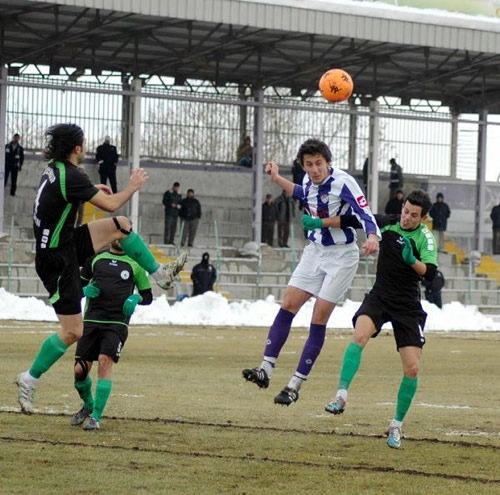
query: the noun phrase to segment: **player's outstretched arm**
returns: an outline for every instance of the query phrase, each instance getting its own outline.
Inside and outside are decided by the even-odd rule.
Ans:
[[[90,203],[107,212],[115,212],[129,200],[135,192],[141,189],[146,182],[148,178],[146,171],[141,168],[133,170],[130,176],[128,186],[123,190],[115,194],[108,194],[100,186],[100,190],[90,201]]]
[[[266,165],[265,171],[270,176],[271,180],[283,189],[288,195],[292,196],[293,194],[295,184],[292,182],[286,179],[279,174],[279,168],[277,164],[273,161],[269,161]]]

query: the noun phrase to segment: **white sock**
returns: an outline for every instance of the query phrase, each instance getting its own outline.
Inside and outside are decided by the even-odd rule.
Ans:
[[[25,371],[22,376],[23,380],[29,385],[33,387],[35,387],[39,381],[39,378],[36,378],[32,376],[29,372],[29,370],[27,371]]]
[[[290,380],[288,384],[288,387],[299,391],[303,383],[307,380],[307,377],[299,373],[295,373]]]
[[[161,268],[162,265],[160,264],[158,268],[152,273],[150,273],[150,276],[157,282],[158,282],[162,271]]]
[[[337,393],[336,394],[335,398],[337,397],[341,397],[345,402],[347,401],[348,391],[345,389],[338,389]]]
[[[274,369],[276,360],[278,358],[264,356],[264,358],[260,366],[260,368],[264,370],[269,378],[270,378]]]
[[[402,421],[398,421],[394,419],[392,419],[390,425],[390,426],[395,427],[399,427],[401,430],[402,426]]]

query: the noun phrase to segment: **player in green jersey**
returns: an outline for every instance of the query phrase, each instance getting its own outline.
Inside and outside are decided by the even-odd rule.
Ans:
[[[75,387],[83,402],[82,408],[71,418],[71,425],[78,426],[88,419],[83,426],[84,430],[99,430],[102,415],[112,388],[112,367],[119,359],[128,335],[128,324],[137,304],[147,305],[152,303],[151,285],[146,271],[124,253],[119,243],[114,241],[109,251],[101,252],[87,262],[82,271],[82,283],[87,300],[84,318],[84,332],[77,344],[75,355]],[[94,361],[98,361],[98,379],[95,392],[95,401],[92,395],[92,382],[89,374]],[[136,286],[139,294],[133,292]]]
[[[81,310],[82,288],[80,278],[80,268],[88,257],[92,256],[117,239],[124,251],[150,274],[159,286],[167,290],[186,261],[186,253],[182,253],[173,263],[159,264],[140,236],[131,230],[131,223],[127,217],[121,216],[100,219],[75,228],[76,214],[81,203],[88,202],[107,212],[113,213],[125,204],[147,181],[146,171],[140,168],[132,170],[127,188],[115,194],[111,194],[111,189],[103,184],[93,185],[85,174],[78,167],[84,160],[86,153],[86,139],[83,131],[77,124],[56,124],[48,129],[45,134],[47,139],[45,153],[48,164],[42,173],[33,211],[34,234],[36,243],[35,268],[49,294],[49,299],[61,324],[58,333],[50,336],[43,342],[30,368],[17,376],[18,401],[24,414],[33,413],[33,399],[39,379],[46,372],[63,356],[67,349],[81,337],[83,329]]]
[[[333,414],[342,414],[346,406],[348,389],[359,367],[363,350],[370,338],[377,336],[385,322],[391,321],[394,331],[394,335],[402,363],[403,376],[397,397],[396,413],[390,424],[387,442],[390,447],[399,448],[401,444],[401,430],[403,420],[417,391],[418,378],[422,349],[425,342],[424,331],[426,315],[420,303],[420,290],[419,283],[422,277],[429,280],[434,278],[437,268],[437,252],[435,239],[424,223],[431,205],[430,197],[424,191],[416,190],[409,194],[403,205],[401,215],[375,215],[382,234],[375,284],[356,313],[353,318],[354,336],[345,353],[342,365],[338,390],[334,399],[324,409]],[[354,216],[338,217],[342,227],[351,226],[359,227]]]

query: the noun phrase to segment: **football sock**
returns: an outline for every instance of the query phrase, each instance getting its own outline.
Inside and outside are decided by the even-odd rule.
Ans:
[[[270,378],[275,366],[276,358],[264,356],[264,358],[261,364],[260,368],[264,370],[269,378]]]
[[[30,375],[35,378],[39,378],[44,373],[65,353],[68,347],[60,338],[56,333],[47,338],[43,343],[29,371]]]
[[[264,356],[267,357],[277,358],[282,348],[288,337],[290,330],[292,321],[295,315],[287,310],[280,308],[280,309],[268,333],[267,342],[264,352]]]
[[[407,412],[416,393],[418,385],[418,378],[411,378],[404,376],[403,377],[398,393],[397,400],[396,413],[394,419],[402,422]]]
[[[95,397],[95,401],[93,410],[92,415],[97,421],[100,421],[112,388],[112,380],[108,379],[98,379],[96,388]]]
[[[301,387],[303,383],[307,380],[307,376],[305,376],[297,372],[292,376],[287,386],[298,391]]]
[[[156,260],[148,247],[137,233],[131,232],[125,239],[120,240],[120,244],[126,254],[135,261],[150,274],[152,274],[157,271],[160,265]]]
[[[79,395],[83,402],[83,407],[92,413],[94,406],[94,401],[92,395],[92,381],[90,377],[91,376],[87,376],[85,380],[81,381],[75,381],[75,387]]]
[[[317,324],[311,323],[309,336],[306,342],[298,364],[297,370],[297,374],[307,377],[309,374],[316,360],[320,353],[324,343],[326,331],[326,325]]]
[[[352,380],[359,369],[363,347],[357,343],[351,342],[348,346],[345,352],[342,364],[339,383],[339,389],[347,390],[349,387]]]

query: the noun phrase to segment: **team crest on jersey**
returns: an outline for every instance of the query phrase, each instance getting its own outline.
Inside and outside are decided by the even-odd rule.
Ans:
[[[363,195],[356,197],[356,201],[359,206],[359,207],[364,208],[368,207],[368,203],[366,199]]]
[[[128,280],[130,276],[130,274],[127,270],[123,270],[120,275],[123,280]]]
[[[327,203],[329,198],[329,195],[326,193],[320,195],[320,199],[322,203]]]

